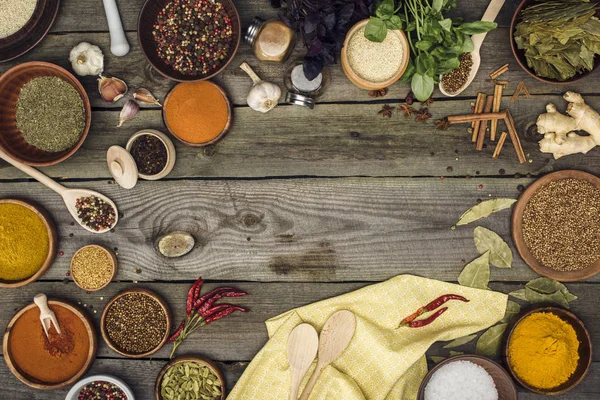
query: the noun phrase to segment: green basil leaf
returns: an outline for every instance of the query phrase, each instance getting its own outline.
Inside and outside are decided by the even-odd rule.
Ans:
[[[520,313],[521,308],[519,304],[513,301],[509,300],[507,303],[507,308],[504,316],[501,322],[505,322],[510,323],[513,319],[515,317]]]
[[[394,8],[395,4],[394,0],[383,0],[378,3],[376,10],[376,16],[383,19],[382,16],[386,16],[389,18],[393,13],[394,15]]]
[[[392,15],[389,20],[385,21],[388,28],[388,29],[395,30],[401,30],[402,28],[402,21],[399,16],[395,15]]]
[[[463,33],[469,35],[479,34],[489,32],[497,27],[497,23],[493,22],[483,21],[477,21],[471,22],[463,23],[456,28]]]
[[[460,218],[456,225],[464,225],[477,220],[481,218],[487,217],[493,213],[505,209],[510,208],[516,201],[515,199],[503,198],[497,198],[499,199],[487,200],[482,202],[472,207],[465,212]]]
[[[445,30],[449,32],[451,31],[452,25],[452,19],[448,18],[446,18],[438,22],[441,27]]]
[[[414,21],[409,21],[407,24],[405,31],[407,32],[411,32],[416,30],[416,22]]]
[[[474,335],[471,335],[460,337],[445,345],[443,348],[451,348],[458,347],[470,342],[475,338],[477,337],[477,334],[472,334]]]
[[[432,9],[439,12],[445,4],[445,0],[433,0],[432,7]]]
[[[410,82],[416,70],[416,69],[413,61],[411,57],[408,62],[407,67],[405,71],[402,76],[402,82],[406,83]]]
[[[460,61],[458,57],[454,57],[443,61],[438,65],[438,75],[442,75],[454,70],[460,66]]]
[[[480,254],[490,251],[490,263],[499,268],[511,268],[513,259],[512,251],[506,242],[496,233],[490,230],[480,226],[474,229],[474,238],[475,244]]]
[[[495,356],[499,355],[501,347],[503,336],[506,329],[508,325],[507,323],[503,323],[489,328],[478,340],[476,346],[476,354],[480,355],[489,356]]]
[[[425,40],[421,40],[415,43],[415,47],[419,49],[419,50],[426,51],[430,49],[432,47],[433,43],[429,41]]]
[[[433,91],[434,85],[434,79],[430,76],[421,74],[417,72],[413,76],[411,82],[411,89],[417,99],[421,102],[426,101],[431,95]]]
[[[374,42],[382,42],[386,39],[388,29],[385,22],[378,18],[371,17],[365,28],[365,32],[364,34],[367,39]]]
[[[474,49],[474,44],[470,36],[464,35],[463,37],[464,39],[462,43],[462,44],[460,52],[463,53],[469,53],[473,51]]]
[[[490,252],[483,253],[483,255],[466,265],[458,277],[458,281],[461,285],[481,289],[488,289],[488,286],[490,278],[490,268],[489,264]]]

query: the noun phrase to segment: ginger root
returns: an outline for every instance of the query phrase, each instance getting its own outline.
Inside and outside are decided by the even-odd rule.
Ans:
[[[567,115],[558,113],[554,104],[548,104],[546,107],[547,113],[540,115],[537,121],[537,128],[539,133],[544,135],[543,139],[539,141],[540,150],[545,153],[552,153],[556,160],[564,156],[577,153],[581,153],[585,154],[600,143],[600,115],[588,105],[584,101],[580,94],[572,92],[567,92],[563,97],[569,104],[566,111]],[[575,133],[580,130],[587,132],[590,136],[585,136]]]

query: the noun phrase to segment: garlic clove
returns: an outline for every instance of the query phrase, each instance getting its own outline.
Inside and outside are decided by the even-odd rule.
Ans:
[[[120,119],[118,127],[122,127],[123,123],[134,118],[138,112],[139,111],[139,107],[137,103],[136,102],[132,100],[128,100],[123,107],[120,114]]]
[[[134,99],[142,103],[156,105],[161,106],[160,102],[158,100],[148,89],[142,88],[138,88],[133,94]]]
[[[110,103],[114,103],[123,97],[128,90],[128,88],[125,82],[117,78],[109,78],[102,76],[98,80],[98,89],[101,96],[103,100]]]

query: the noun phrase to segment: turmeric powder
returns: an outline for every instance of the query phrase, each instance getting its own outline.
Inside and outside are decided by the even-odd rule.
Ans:
[[[529,385],[541,389],[552,389],[566,382],[576,369],[579,358],[578,350],[579,344],[576,333],[573,327],[554,314],[546,312],[538,312],[524,318],[515,328],[508,345],[508,354],[509,362],[517,376]]]

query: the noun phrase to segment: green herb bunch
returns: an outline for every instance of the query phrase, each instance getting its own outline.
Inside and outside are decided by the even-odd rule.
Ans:
[[[411,82],[411,88],[416,98],[421,102],[425,101],[431,96],[435,84],[439,82],[439,76],[460,67],[459,55],[470,52],[475,48],[470,35],[488,32],[496,27],[497,23],[480,21],[472,22],[464,22],[460,19],[444,18],[444,13],[457,6],[457,0],[402,0],[397,2],[393,0],[381,0],[374,6],[374,13],[365,29],[365,37],[372,41],[381,42],[386,38],[388,29],[397,29],[404,30],[409,40],[411,56],[406,70],[402,77],[403,82]]]

